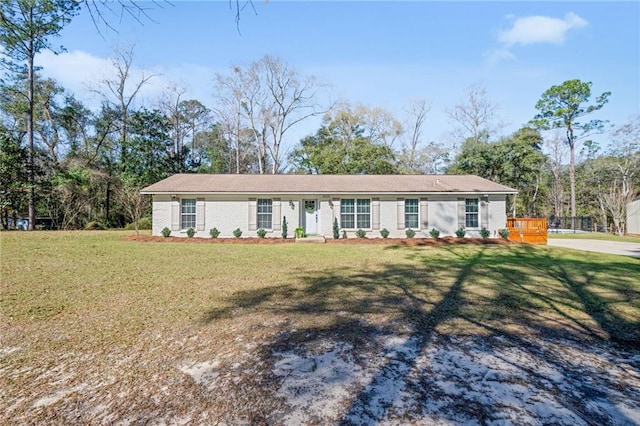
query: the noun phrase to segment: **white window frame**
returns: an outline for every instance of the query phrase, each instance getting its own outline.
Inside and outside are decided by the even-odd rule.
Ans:
[[[404,200],[404,221],[406,229],[420,229],[420,200],[418,199],[409,198]],[[415,212],[413,211],[409,212],[407,206],[412,203],[406,203],[409,202],[415,202],[415,208]],[[409,226],[409,219],[410,215],[411,217],[415,216],[415,226]]]
[[[480,206],[481,206],[479,198],[465,198],[465,229],[480,229]],[[473,225],[474,221],[475,217],[475,226]],[[474,204],[470,204],[470,202],[474,202]]]
[[[180,229],[185,230],[191,228],[196,229],[197,219],[196,221],[197,200],[194,198],[184,198],[180,200]]]
[[[256,199],[256,229],[273,230],[273,200],[264,198],[265,199]],[[267,224],[270,226],[262,226]]]
[[[340,202],[340,223],[342,228],[351,230],[360,229],[372,230],[372,203],[370,198],[343,198]],[[344,225],[346,216],[349,218],[349,222],[353,221],[353,227],[346,226]],[[345,211],[345,207],[349,206],[351,211]]]

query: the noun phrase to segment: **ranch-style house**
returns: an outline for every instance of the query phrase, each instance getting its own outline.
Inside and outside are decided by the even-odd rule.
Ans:
[[[440,236],[453,235],[458,228],[465,228],[467,236],[476,237],[482,228],[488,229],[493,238],[506,224],[506,196],[518,193],[515,189],[472,175],[251,175],[229,174],[176,174],[145,188],[140,193],[152,195],[152,235],[161,235],[164,228],[171,229],[171,236],[186,236],[188,228],[194,228],[196,237],[209,237],[209,230],[215,227],[220,231],[220,237],[232,237],[235,229],[240,229],[243,237],[255,237],[259,229],[266,230],[266,237],[281,237],[283,219],[287,220],[289,237],[293,237],[295,228],[302,227],[307,235],[332,237],[334,220],[337,219],[341,236],[354,237],[358,228],[366,231],[368,237],[380,237],[380,230],[387,229],[390,237],[405,237],[406,230],[410,228],[416,232],[416,237],[428,237],[430,229],[440,230]]]

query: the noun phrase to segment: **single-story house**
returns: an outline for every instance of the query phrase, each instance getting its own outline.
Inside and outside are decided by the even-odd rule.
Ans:
[[[341,234],[352,238],[358,229],[366,231],[368,237],[380,237],[380,230],[387,228],[391,237],[404,237],[407,229],[415,230],[417,237],[428,236],[431,229],[437,228],[442,236],[453,235],[458,228],[465,228],[468,236],[478,236],[481,229],[486,228],[495,237],[497,230],[506,227],[506,196],[518,192],[514,189],[474,175],[251,175],[229,174],[176,174],[145,188],[140,193],[152,195],[152,235],[160,235],[165,227],[172,231],[171,236],[186,236],[187,229],[194,228],[196,237],[209,237],[209,230],[215,227],[220,231],[220,237],[231,237],[235,229],[240,229],[243,236],[255,237],[257,230],[264,229],[269,237],[281,237],[283,219],[287,221],[289,237],[293,237],[295,228],[302,227],[307,235],[333,236],[333,220],[337,219]]]
[[[640,196],[633,201],[627,205],[627,234],[636,234],[640,235]]]

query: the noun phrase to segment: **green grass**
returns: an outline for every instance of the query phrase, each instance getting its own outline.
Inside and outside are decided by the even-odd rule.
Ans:
[[[126,419],[129,413],[153,409],[131,405],[140,393],[176,414],[193,404],[213,416],[230,411],[223,394],[206,401],[193,393],[178,367],[189,360],[217,359],[228,367],[242,362],[248,350],[266,344],[264,360],[268,360],[271,341],[286,339],[288,346],[318,334],[337,335],[364,344],[372,330],[459,335],[502,335],[530,339],[560,336],[581,340],[610,341],[637,348],[640,343],[640,261],[633,258],[526,245],[457,245],[434,247],[379,245],[324,245],[302,244],[260,245],[167,243],[145,243],[120,240],[130,232],[17,232],[1,233],[1,291],[0,298],[1,346],[0,405],[14,407],[0,416],[0,423],[18,414],[33,422],[64,419],[82,423],[92,421],[87,410],[73,411],[88,401],[71,398],[64,413],[32,408],[35,399],[51,392],[51,373],[64,377],[69,386],[88,385],[92,399],[105,401],[113,421]],[[267,376],[253,377],[254,381],[267,380]]]
[[[612,234],[606,233],[597,232],[583,233],[576,233],[558,234],[551,232],[548,233],[548,238],[555,239],[587,239],[598,240],[615,241],[635,243],[640,243],[640,236],[633,236],[629,235],[625,236],[620,236]]]

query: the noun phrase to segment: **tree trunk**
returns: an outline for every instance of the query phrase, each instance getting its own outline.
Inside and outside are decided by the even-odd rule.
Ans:
[[[34,46],[33,38],[30,38],[29,43],[28,66],[28,76],[27,101],[28,105],[27,122],[28,163],[28,180],[29,184],[28,207],[28,215],[29,217],[28,230],[35,230],[36,211],[35,210],[35,191],[34,138],[34,125],[33,121],[34,117]],[[30,20],[33,21],[33,8],[30,9]]]
[[[569,144],[570,150],[570,193],[571,215],[571,221],[572,229],[576,230],[575,229],[576,211],[575,171],[575,141],[572,128],[569,126],[567,133],[567,139]]]

